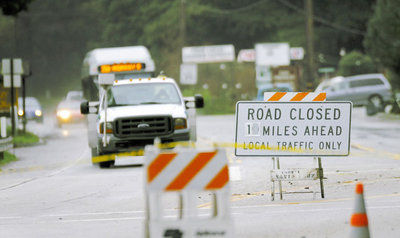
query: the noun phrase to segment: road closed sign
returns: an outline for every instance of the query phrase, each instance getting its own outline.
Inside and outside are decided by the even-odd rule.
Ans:
[[[251,102],[243,101],[237,103],[236,110],[235,156],[345,156],[349,155],[350,143],[350,132],[352,104],[349,102]]]

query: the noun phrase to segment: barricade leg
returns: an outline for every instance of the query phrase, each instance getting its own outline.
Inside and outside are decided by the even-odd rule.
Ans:
[[[148,199],[148,210],[147,219],[149,220],[153,220],[163,217],[163,209],[161,203],[161,194],[158,192],[152,192],[154,193],[150,193]]]
[[[283,200],[282,186],[282,182],[283,181],[279,180],[279,188],[280,196],[280,200]],[[280,164],[279,157],[277,157],[277,162],[276,160],[277,164],[277,169],[280,169]]]
[[[182,202],[181,201],[182,204],[180,213],[181,215],[180,217],[185,219],[190,218],[197,217],[197,206],[196,201],[194,198],[194,194],[186,191],[183,191],[180,195]]]
[[[320,183],[321,197],[324,198],[325,196],[324,197],[324,192],[323,177],[324,177],[323,172],[322,166],[321,159],[322,158],[318,157],[318,171]]]
[[[226,191],[215,191],[213,194],[213,216],[219,219],[228,219],[230,216],[230,203],[229,196],[230,196],[229,192],[225,190]]]
[[[271,180],[271,201],[274,201],[275,197],[275,182],[272,178]],[[276,158],[272,157],[272,169],[275,169],[275,159]]]

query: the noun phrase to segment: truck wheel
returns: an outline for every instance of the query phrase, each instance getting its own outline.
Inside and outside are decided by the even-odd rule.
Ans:
[[[113,160],[109,161],[107,161],[101,162],[99,164],[100,168],[109,168],[114,165],[115,161]]]

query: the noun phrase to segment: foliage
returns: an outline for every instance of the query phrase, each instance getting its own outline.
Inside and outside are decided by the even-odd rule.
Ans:
[[[16,147],[23,147],[37,144],[39,141],[39,137],[36,135],[30,132],[22,133],[23,132],[18,132],[16,136],[13,139],[15,148]]]
[[[400,37],[400,1],[396,0],[378,0],[374,13],[368,24],[368,33],[364,43],[369,53],[379,62],[385,67],[389,68],[393,73],[397,74],[396,81],[392,80],[392,85],[397,88],[400,88]]]
[[[375,65],[372,60],[368,55],[365,55],[357,51],[353,51],[343,56],[339,62],[338,69],[338,75],[345,76],[355,75],[359,74],[376,73],[376,69]]]
[[[182,45],[234,44],[237,53],[240,49],[254,48],[254,43],[265,42],[289,42],[292,47],[305,47],[305,18],[303,1],[291,0],[251,0],[247,1],[237,0],[197,0],[185,1],[185,34],[184,43],[181,37],[180,26],[182,21],[181,14],[182,0],[117,0],[88,0],[84,1],[68,0],[59,1],[49,0],[32,1],[29,7],[29,12],[21,12],[15,22],[11,17],[0,17],[0,56],[7,57],[17,55],[30,62],[33,75],[27,80],[28,94],[39,97],[40,101],[50,102],[52,97],[59,101],[69,91],[81,88],[80,77],[82,60],[86,52],[94,48],[134,45],[144,45],[148,47],[155,60],[157,71],[164,70],[168,75],[178,79]],[[362,41],[366,30],[366,23],[372,13],[371,6],[376,0],[354,1],[332,0],[314,1],[315,29],[315,50],[319,66],[337,66],[340,49],[363,51]],[[195,90],[201,90],[204,83],[209,84],[210,97],[216,100],[223,96],[228,100],[233,97],[248,98],[255,94],[254,64],[226,64],[228,69],[223,72],[219,68],[219,64],[199,66],[199,85]],[[221,83],[226,83],[230,87],[221,94]],[[233,86],[240,82],[242,87],[239,91]],[[16,43],[13,35],[14,23],[16,27]]]
[[[6,151],[5,153],[4,151],[4,159],[0,159],[0,168],[5,165],[11,162],[16,161],[18,160],[16,156],[15,155],[10,153]],[[1,172],[1,168],[0,170]]]
[[[14,147],[23,147],[27,146],[36,145],[39,141],[39,137],[33,133],[28,131],[24,133],[22,130],[18,129],[16,132],[16,134],[13,138]],[[7,135],[10,135],[11,133],[11,127],[7,127]]]
[[[28,10],[27,9],[27,7],[30,2],[32,2],[32,0],[0,0],[0,8],[1,8],[4,15],[17,16],[19,12]]]

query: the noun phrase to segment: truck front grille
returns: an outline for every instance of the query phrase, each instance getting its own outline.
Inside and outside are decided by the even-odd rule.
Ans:
[[[117,119],[115,122],[115,135],[118,137],[129,137],[134,138],[155,137],[169,134],[173,132],[172,117],[168,116],[160,116],[156,117],[143,117],[125,118]]]

